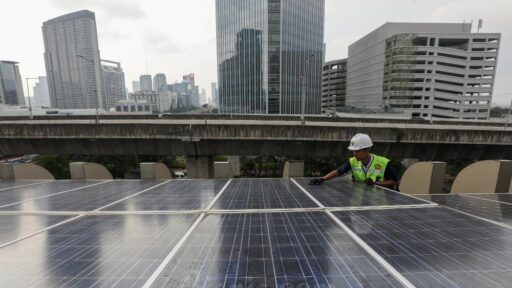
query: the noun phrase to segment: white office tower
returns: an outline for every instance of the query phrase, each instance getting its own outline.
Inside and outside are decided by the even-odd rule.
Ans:
[[[112,108],[115,108],[116,104],[121,100],[126,99],[125,84],[125,80],[124,73],[119,62],[112,61],[106,60],[101,60],[102,64],[103,86],[104,95],[103,100],[103,106],[107,111]]]
[[[94,13],[86,10],[82,10],[55,18],[44,22],[42,27],[45,50],[44,54],[50,94],[51,106],[55,108],[73,109],[102,108],[102,96],[100,52],[98,46],[98,41],[95,17]]]
[[[139,92],[141,91],[140,86],[140,81],[132,81],[132,92]]]
[[[151,75],[142,75],[139,77],[140,83],[140,91],[143,92],[150,92],[154,91],[152,86],[152,82]]]
[[[34,103],[31,104],[34,106],[47,107],[51,107],[50,99],[49,94],[49,90],[47,81],[47,77],[43,76],[41,76],[37,78],[39,81],[35,84],[34,89]]]
[[[487,119],[489,116],[495,77],[501,33],[471,33],[471,24],[426,23],[387,23],[356,42],[349,47],[346,105],[354,107],[378,111],[403,112],[414,117],[468,119]]]

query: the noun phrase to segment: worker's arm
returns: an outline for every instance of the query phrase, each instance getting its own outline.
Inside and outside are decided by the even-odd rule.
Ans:
[[[325,181],[326,181],[330,180],[339,176],[338,170],[334,170],[332,171],[326,175],[322,177]]]
[[[320,185],[325,181],[327,181],[337,177],[346,173],[351,170],[350,168],[350,164],[346,163],[337,169],[330,172],[324,176],[320,178],[316,178],[312,179],[309,183],[311,185]]]
[[[388,188],[394,189],[398,182],[398,176],[395,169],[390,165],[388,165],[385,170],[384,177],[387,180],[381,181],[376,181],[375,184],[379,186],[382,186]]]

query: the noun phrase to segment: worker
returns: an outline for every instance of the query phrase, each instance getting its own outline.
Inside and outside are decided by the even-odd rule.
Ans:
[[[345,174],[351,171],[353,181],[358,182],[362,182],[372,186],[376,185],[394,189],[393,188],[397,185],[398,179],[396,171],[389,164],[389,159],[371,153],[371,148],[373,145],[371,138],[365,134],[359,133],[352,137],[348,150],[352,151],[354,156],[346,163],[337,169],[320,178],[314,178],[308,183],[311,185],[320,185],[324,182]]]

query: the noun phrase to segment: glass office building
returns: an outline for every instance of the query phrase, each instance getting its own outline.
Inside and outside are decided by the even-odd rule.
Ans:
[[[217,57],[218,61],[219,105],[220,113],[287,114],[320,114],[321,75],[323,58],[325,0],[216,0],[217,33]]]
[[[25,101],[23,92],[21,76],[19,71],[18,62],[10,61],[0,61],[0,104],[13,105],[24,105]]]

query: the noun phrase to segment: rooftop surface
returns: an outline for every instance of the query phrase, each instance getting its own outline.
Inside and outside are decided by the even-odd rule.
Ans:
[[[509,194],[431,195],[413,197],[382,188],[356,184],[346,179],[331,181],[320,186],[307,186],[308,178],[291,179],[170,180],[166,181],[152,180],[0,182],[0,286],[5,287],[509,287],[512,280],[512,212],[512,198]]]

